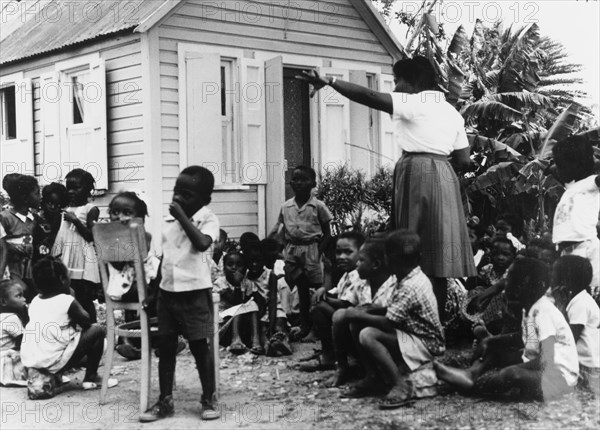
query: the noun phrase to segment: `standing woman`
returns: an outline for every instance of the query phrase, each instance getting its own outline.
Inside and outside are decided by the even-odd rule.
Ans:
[[[312,84],[315,92],[328,85],[350,100],[390,114],[394,125],[394,141],[403,153],[396,165],[394,174],[393,212],[391,222],[391,229],[406,228],[419,234],[422,242],[421,269],[432,279],[441,319],[445,320],[444,311],[447,287],[446,278],[457,278],[477,275],[462,204],[458,179],[453,168],[460,170],[470,165],[470,151],[462,116],[446,101],[443,93],[436,90],[435,71],[425,56],[397,61],[393,67],[395,90],[391,93],[383,93],[331,77],[323,78],[315,71],[305,71],[297,78]]]

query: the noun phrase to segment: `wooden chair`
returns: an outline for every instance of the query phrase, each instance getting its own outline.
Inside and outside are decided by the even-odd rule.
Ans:
[[[107,391],[107,384],[111,369],[115,350],[115,336],[141,338],[141,361],[140,412],[147,410],[149,402],[151,370],[151,348],[150,344],[151,330],[150,322],[146,310],[142,305],[147,297],[147,287],[144,270],[144,260],[147,255],[147,247],[142,219],[136,218],[126,222],[97,223],[93,226],[92,230],[97,254],[101,280],[105,295],[107,332],[107,349],[104,366],[100,396],[100,405],[105,402]],[[135,303],[115,301],[107,294],[108,278],[107,264],[113,262],[133,262],[139,301]],[[139,325],[133,328],[131,324],[115,325],[114,310],[133,310],[139,313]],[[158,334],[155,326],[151,334]]]

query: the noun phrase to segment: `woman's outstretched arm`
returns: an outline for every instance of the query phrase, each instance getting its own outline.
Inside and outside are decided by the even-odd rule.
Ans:
[[[317,90],[319,90],[328,85],[347,98],[358,103],[387,113],[392,115],[393,109],[393,104],[391,94],[380,92],[355,84],[346,81],[335,79],[334,81],[327,79],[321,77],[315,69],[310,71],[303,71],[301,75],[296,75],[297,79],[310,83],[315,88],[311,94],[311,98]]]

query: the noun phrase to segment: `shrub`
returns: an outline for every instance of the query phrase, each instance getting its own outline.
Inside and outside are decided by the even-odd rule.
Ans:
[[[390,168],[380,167],[372,179],[367,182],[365,196],[365,204],[376,213],[377,221],[384,223],[390,218],[392,211],[393,181],[393,170]]]

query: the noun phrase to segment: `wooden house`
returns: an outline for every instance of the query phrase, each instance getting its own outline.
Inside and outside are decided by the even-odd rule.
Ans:
[[[157,233],[168,208],[177,174],[187,165],[201,164],[213,171],[216,181],[211,207],[217,213],[225,230],[235,237],[248,230],[263,236],[275,221],[280,205],[290,193],[285,184],[289,166],[308,163],[318,170],[346,162],[371,174],[380,164],[396,159],[389,117],[346,100],[328,87],[310,99],[308,85],[294,78],[302,69],[317,68],[320,73],[386,91],[393,90],[392,63],[403,56],[403,50],[369,0],[126,0],[25,0],[3,1],[0,35],[0,100],[1,112],[0,161],[3,174],[17,171],[36,175],[42,184],[60,180],[74,167],[84,167],[96,177],[96,203],[104,211],[114,193],[124,190],[140,191],[150,209],[149,228]]]

